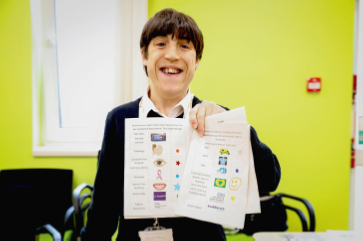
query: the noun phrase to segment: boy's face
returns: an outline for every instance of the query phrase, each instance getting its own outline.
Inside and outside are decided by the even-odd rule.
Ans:
[[[184,96],[187,92],[189,84],[192,80],[196,69],[199,65],[199,60],[196,62],[196,51],[192,42],[188,42],[187,40],[172,38],[172,34],[165,36],[158,36],[152,39],[148,47],[148,55],[146,59],[141,51],[144,66],[147,66],[148,74],[151,80],[150,86],[152,93],[154,90],[159,97],[167,99],[171,99]]]

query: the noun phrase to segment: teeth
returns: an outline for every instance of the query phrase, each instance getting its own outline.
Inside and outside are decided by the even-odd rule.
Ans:
[[[180,72],[180,70],[169,68],[168,69],[166,68],[162,70],[164,73],[171,73],[175,74]]]

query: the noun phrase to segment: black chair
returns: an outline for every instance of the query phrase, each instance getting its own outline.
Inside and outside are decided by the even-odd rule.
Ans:
[[[51,234],[54,240],[61,241],[65,231],[69,228],[73,230],[73,223],[72,212],[66,216],[66,212],[72,205],[72,186],[73,170],[49,169],[15,169],[13,170],[4,170],[0,171],[0,240],[20,240],[25,241],[29,240],[34,241],[37,234],[47,232]]]
[[[303,212],[300,210],[296,208],[286,205],[283,206],[288,210],[294,211],[299,217],[302,224],[302,231],[305,232],[314,232],[315,230],[316,223],[315,217],[315,213],[314,209],[312,205],[308,200],[294,196],[280,193],[282,194],[276,194],[284,198],[292,199],[300,202],[304,204],[308,212],[309,216],[310,225],[308,227],[308,223],[306,218]]]
[[[76,222],[75,223],[74,236],[76,241],[80,240],[80,232],[83,227],[84,227],[85,223],[85,216],[92,199],[93,186],[89,184],[85,183],[82,183],[74,189],[73,194],[73,201],[75,217]]]
[[[75,217],[75,225],[74,232],[72,237],[72,241],[80,241],[80,234],[81,230],[85,225],[86,221],[85,219],[88,208],[90,206],[92,199],[93,185],[88,184],[86,183],[82,183],[74,189],[73,194],[73,209],[68,210],[70,212],[74,211]],[[100,157],[101,150],[98,151],[97,160],[97,168],[98,168]]]
[[[239,231],[240,233],[244,233],[248,235],[252,235],[257,232],[274,232],[272,231],[280,232],[288,230],[287,219],[288,219],[286,210],[290,210],[296,213],[301,221],[302,227],[303,232],[315,232],[315,214],[314,209],[312,205],[308,200],[298,197],[290,195],[280,193],[275,195],[265,196],[260,198],[261,206],[261,214],[247,214],[246,216],[244,229]],[[309,226],[305,215],[300,209],[286,205],[282,201],[283,198],[290,199],[300,202],[304,204],[308,212],[309,216]]]

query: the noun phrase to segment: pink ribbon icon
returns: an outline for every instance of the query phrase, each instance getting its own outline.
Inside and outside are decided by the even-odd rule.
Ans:
[[[161,170],[158,170],[157,173],[158,175],[157,179],[163,180],[162,179],[161,174]]]

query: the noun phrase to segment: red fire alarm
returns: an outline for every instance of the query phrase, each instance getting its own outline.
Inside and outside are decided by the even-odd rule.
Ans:
[[[307,91],[310,92],[320,92],[321,88],[321,78],[313,77],[309,78],[307,78]]]

